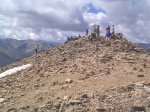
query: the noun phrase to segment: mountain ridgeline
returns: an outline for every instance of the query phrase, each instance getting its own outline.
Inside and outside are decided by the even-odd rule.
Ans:
[[[23,40],[7,39],[0,39],[0,67],[3,66],[4,66],[11,63],[24,58],[30,56],[35,53],[35,46],[38,45],[40,46],[39,51],[40,52],[45,51],[50,48],[53,47],[54,47],[58,44],[55,42],[47,42],[43,41],[27,40]]]
[[[46,51],[30,57],[25,58],[17,62],[11,64],[4,67],[0,68],[0,72],[22,65],[29,64],[33,64],[30,68],[20,71],[9,76],[4,77],[0,78],[0,111],[5,112],[73,112],[150,112],[150,55],[149,51],[145,49],[140,47],[136,44],[129,41],[126,38],[114,36],[116,37],[110,40],[111,41],[106,42],[104,37],[100,37],[98,41],[94,39],[90,40],[86,37],[77,38],[66,42],[53,48],[51,48]]]

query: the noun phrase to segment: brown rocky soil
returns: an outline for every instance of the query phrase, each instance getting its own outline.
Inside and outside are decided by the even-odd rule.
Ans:
[[[21,65],[30,63],[34,66],[25,70],[20,71],[13,75],[0,78],[0,112],[150,112],[150,55],[148,51],[139,47],[123,38],[121,39],[113,39],[109,42],[105,42],[103,38],[97,41],[90,41],[85,38],[80,38],[77,40],[70,41],[62,45],[58,46],[40,54],[24,59],[21,61],[7,66],[0,69],[0,73],[8,69]]]

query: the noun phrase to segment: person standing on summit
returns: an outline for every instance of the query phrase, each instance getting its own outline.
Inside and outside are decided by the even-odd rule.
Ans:
[[[97,25],[96,30],[96,39],[98,40],[100,33],[100,25]]]
[[[114,25],[112,25],[111,32],[111,38],[115,39],[115,30]]]
[[[35,53],[37,54],[39,49],[39,45],[36,45],[35,48]]]
[[[106,31],[106,36],[105,34],[106,40],[107,41],[111,40],[110,39],[111,34],[110,31],[110,26],[107,26]]]
[[[107,29],[105,30],[110,32],[110,26],[107,26],[106,28]]]
[[[86,32],[85,36],[88,36],[88,31],[89,33],[88,28],[86,28]]]
[[[115,28],[113,24],[112,26],[112,34],[114,37],[115,33]]]

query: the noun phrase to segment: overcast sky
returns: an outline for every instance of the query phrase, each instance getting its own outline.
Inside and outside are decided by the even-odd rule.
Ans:
[[[89,27],[92,24],[100,24],[101,32],[104,33],[106,25],[115,25],[116,32],[122,32],[129,40],[139,42],[145,42],[150,43],[150,33],[149,29],[150,25],[150,0],[3,0],[0,4],[0,37],[3,38],[27,39],[41,39],[53,41],[64,41],[69,34],[69,36],[74,35],[85,34],[85,28]]]

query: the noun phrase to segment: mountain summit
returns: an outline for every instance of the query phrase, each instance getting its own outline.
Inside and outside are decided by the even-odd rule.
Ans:
[[[150,55],[147,50],[140,47],[124,38],[116,37],[107,42],[105,41],[104,37],[99,38],[99,40],[89,40],[85,37],[74,39],[66,42],[66,43],[50,49],[45,52],[24,59],[20,61],[4,67],[0,69],[1,73],[9,69],[27,64],[32,64],[32,66],[28,68],[8,76],[0,78],[0,111],[5,112],[138,112],[149,112],[150,110]]]

